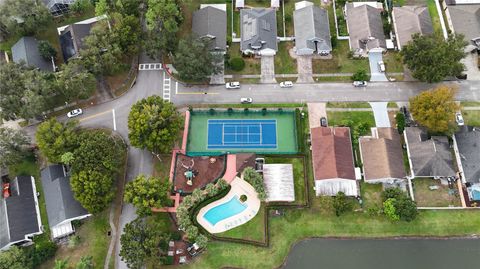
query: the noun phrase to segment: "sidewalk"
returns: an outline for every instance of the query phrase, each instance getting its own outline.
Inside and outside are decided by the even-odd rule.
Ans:
[[[353,75],[353,73],[326,73],[322,74],[312,74],[313,77],[349,77]],[[247,75],[225,75],[225,78],[229,79],[234,78],[261,78],[261,74],[249,74]],[[295,77],[295,78],[299,76],[298,74],[275,74],[276,79],[277,78],[291,78]],[[403,75],[403,73],[389,73],[389,75],[395,76],[399,75]]]

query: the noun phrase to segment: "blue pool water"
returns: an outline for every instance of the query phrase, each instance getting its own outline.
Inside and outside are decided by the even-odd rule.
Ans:
[[[233,196],[229,201],[222,204],[216,206],[208,210],[203,216],[210,224],[214,225],[219,222],[230,217],[240,213],[246,209],[247,205],[242,204],[237,196]]]

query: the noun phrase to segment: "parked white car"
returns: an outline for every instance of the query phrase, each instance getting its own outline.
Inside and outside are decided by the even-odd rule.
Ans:
[[[293,87],[293,82],[291,81],[284,81],[279,84],[281,88],[289,88]]]
[[[253,99],[251,98],[241,98],[240,101],[242,104],[249,104],[253,102]]]
[[[72,118],[80,115],[84,113],[83,112],[82,109],[78,108],[79,109],[75,109],[67,113],[67,117],[70,118]]]
[[[455,118],[458,126],[463,126],[464,124],[464,120],[462,115],[461,112],[457,112]]]
[[[379,61],[378,63],[378,67],[380,71],[381,72],[385,72],[386,68],[385,70],[385,65],[383,61]]]
[[[240,82],[229,82],[225,84],[226,88],[227,89],[239,89],[240,87]]]
[[[358,87],[366,87],[367,85],[367,81],[354,81],[353,84],[353,86]]]

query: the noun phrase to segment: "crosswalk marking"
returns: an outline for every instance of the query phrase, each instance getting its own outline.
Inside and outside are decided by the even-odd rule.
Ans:
[[[147,63],[143,64],[139,64],[139,70],[144,71],[150,71],[163,70],[162,65],[161,63]]]
[[[167,101],[170,101],[170,96],[171,84],[171,80],[169,76],[164,72],[163,87],[163,99]]]

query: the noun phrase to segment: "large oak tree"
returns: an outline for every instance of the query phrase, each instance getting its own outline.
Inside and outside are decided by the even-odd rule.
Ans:
[[[168,205],[170,201],[169,195],[170,187],[169,181],[154,177],[147,177],[144,175],[139,175],[132,181],[127,183],[125,189],[124,200],[128,203],[132,203],[136,207],[138,215],[142,216],[151,214],[151,207],[160,208]]]

